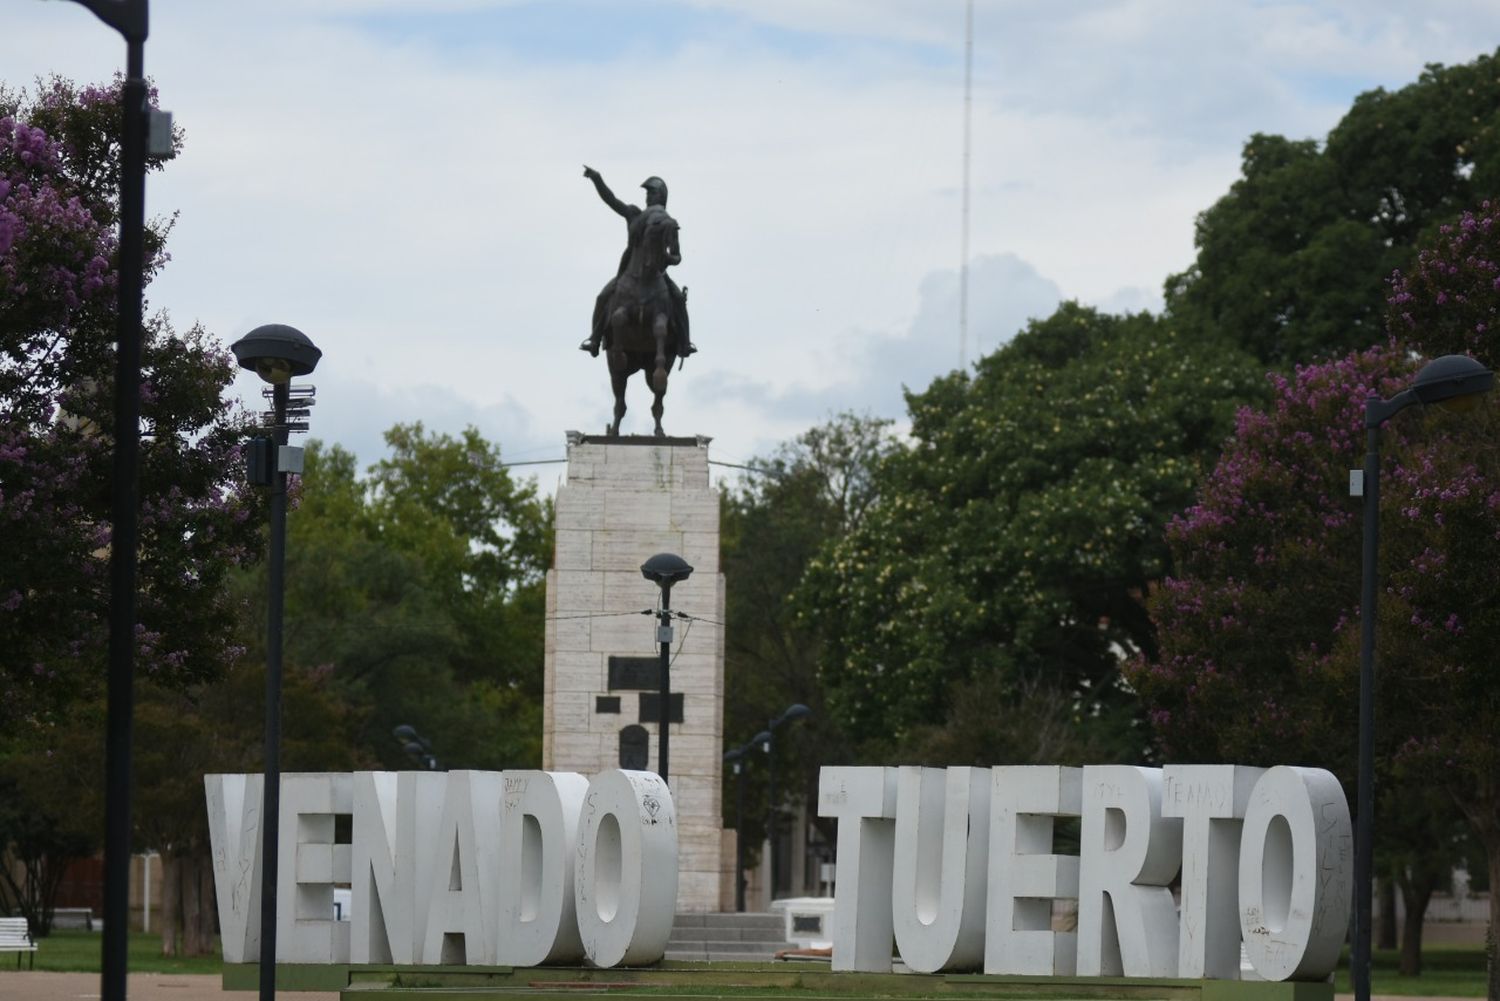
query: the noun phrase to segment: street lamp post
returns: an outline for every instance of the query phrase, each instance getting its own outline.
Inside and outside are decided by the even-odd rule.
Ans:
[[[735,878],[736,912],[743,912],[745,908],[745,898],[743,874],[744,864],[744,838],[743,823],[744,801],[744,786],[743,759],[746,749],[741,747],[725,753],[723,760],[731,763],[736,784],[735,813],[736,847]]]
[[[1379,488],[1381,427],[1394,415],[1412,404],[1438,404],[1468,398],[1492,389],[1494,374],[1470,357],[1449,354],[1427,364],[1418,373],[1410,387],[1386,401],[1373,394],[1366,401],[1364,422],[1367,433],[1367,448],[1360,487],[1363,497],[1363,545],[1361,610],[1361,638],[1356,837],[1355,854],[1356,908],[1351,970],[1356,1001],[1370,1001],[1373,858],[1373,767],[1375,659],[1377,604],[1377,571],[1379,532]]]
[[[797,703],[790,706],[780,715],[769,722],[768,729],[763,732],[764,739],[763,744],[767,756],[768,778],[768,801],[767,834],[770,843],[768,857],[768,902],[775,900],[778,870],[777,822],[779,813],[776,797],[775,780],[774,738],[775,730],[781,725],[810,716],[813,712],[805,705]]]
[[[736,867],[735,880],[737,913],[746,911],[744,867],[745,841],[743,824],[745,792],[744,783],[744,768],[749,753],[754,747],[770,738],[768,732],[762,731],[745,744],[724,753],[723,760],[731,763],[736,780],[735,826],[736,834]]]
[[[258,327],[230,346],[241,367],[254,371],[272,387],[271,437],[252,440],[249,447],[247,469],[250,483],[270,487],[270,542],[268,564],[267,658],[262,817],[262,873],[259,996],[262,1001],[274,1001],[277,904],[282,664],[287,473],[301,471],[301,451],[286,446],[292,426],[290,416],[305,417],[312,398],[305,391],[298,394],[298,409],[291,413],[291,378],[312,373],[322,353],[302,332],[285,325],[274,324]],[[297,430],[306,430],[305,421],[298,421]]]
[[[114,407],[114,448],[111,492],[106,760],[105,854],[101,980],[101,1001],[123,1001],[126,995],[129,891],[134,660],[138,534],[138,490],[142,296],[144,277],[144,226],[145,173],[150,115],[144,69],[144,44],[149,32],[148,0],[77,0],[122,36],[127,46],[126,74],[123,85],[120,178],[120,230],[117,272],[117,346]],[[170,127],[166,128],[166,151],[170,151]]]
[[[658,612],[657,638],[660,645],[658,773],[664,783],[668,782],[669,770],[670,706],[670,645],[672,638],[670,599],[671,588],[676,583],[686,580],[695,569],[675,553],[657,553],[640,566],[643,577],[659,585],[661,593],[661,606]]]

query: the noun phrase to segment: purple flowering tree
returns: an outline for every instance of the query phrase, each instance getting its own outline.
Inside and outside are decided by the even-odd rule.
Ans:
[[[1270,375],[1276,397],[1266,410],[1242,409],[1218,462],[1199,489],[1197,503],[1170,521],[1166,532],[1176,571],[1153,590],[1149,604],[1160,638],[1160,657],[1134,661],[1130,680],[1141,694],[1161,750],[1170,758],[1259,761],[1276,747],[1276,757],[1349,773],[1354,758],[1355,732],[1327,724],[1347,715],[1352,725],[1354,679],[1343,677],[1335,652],[1341,643],[1357,642],[1360,530],[1358,501],[1348,496],[1348,469],[1359,467],[1363,448],[1362,402],[1372,390],[1386,397],[1398,391],[1413,365],[1403,350],[1383,346],[1330,363],[1300,368],[1290,377]],[[1389,436],[1397,446],[1406,426],[1398,423]]]
[[[1492,332],[1500,297],[1500,228],[1489,205],[1442,230],[1409,272],[1392,277],[1387,317],[1391,343],[1274,379],[1276,402],[1265,411],[1245,410],[1196,504],[1173,521],[1167,531],[1177,573],[1157,587],[1149,603],[1161,643],[1157,659],[1138,659],[1129,670],[1165,754],[1180,760],[1294,761],[1328,767],[1350,782],[1355,758],[1361,524],[1359,501],[1348,496],[1347,471],[1362,464],[1364,399],[1371,391],[1387,398],[1406,386],[1421,361],[1445,353],[1468,352],[1493,368],[1500,363],[1500,341]],[[1492,740],[1500,725],[1500,675],[1494,670],[1492,648],[1500,632],[1500,607],[1493,595],[1500,560],[1500,405],[1486,398],[1469,413],[1407,410],[1387,425],[1382,500],[1382,552],[1377,694],[1379,778],[1378,847],[1419,914],[1440,875],[1453,836],[1445,817],[1460,812],[1489,853],[1491,887],[1500,887],[1500,753]],[[1420,929],[1408,926],[1402,966],[1415,967]],[[1492,895],[1491,930],[1500,925],[1500,892]],[[1492,939],[1490,997],[1499,998]]]
[[[0,90],[0,527],[0,757],[6,769],[44,775],[61,753],[68,726],[88,726],[105,681],[115,294],[120,84],[80,88],[54,78],[28,94]],[[138,608],[138,667],[143,681],[177,687],[218,676],[233,659],[235,615],[226,588],[228,575],[257,551],[253,498],[240,492],[240,418],[223,395],[235,370],[227,351],[198,326],[181,333],[160,313],[147,322],[142,381],[141,536]],[[164,263],[167,223],[156,221],[146,238],[148,280]],[[56,795],[36,808],[53,811],[59,828],[88,825],[63,815],[86,805]]]
[[[1387,668],[1381,682],[1385,719],[1400,739],[1396,761],[1410,773],[1449,792],[1488,852],[1490,887],[1490,998],[1500,998],[1496,934],[1500,927],[1500,746],[1500,670],[1494,652],[1500,632],[1497,580],[1500,576],[1500,401],[1493,392],[1463,413],[1443,415],[1439,434],[1414,462],[1403,464],[1393,515],[1401,527],[1388,565],[1380,651]],[[1494,370],[1500,364],[1500,207],[1486,201],[1477,213],[1465,213],[1419,253],[1411,269],[1393,276],[1387,321],[1391,331],[1424,356],[1466,352]]]

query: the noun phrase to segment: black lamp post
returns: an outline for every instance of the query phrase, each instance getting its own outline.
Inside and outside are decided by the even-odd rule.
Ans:
[[[311,399],[310,387],[299,387],[297,409],[289,414],[292,377],[312,373],[322,354],[302,332],[283,324],[259,326],[230,346],[238,362],[270,384],[273,407],[270,426],[271,438],[256,438],[249,443],[247,469],[250,483],[270,488],[270,526],[265,727],[264,740],[264,787],[262,809],[262,878],[259,994],[262,1001],[274,1001],[277,905],[282,658],[287,473],[301,471],[301,450],[286,447],[293,418],[305,418]],[[298,419],[294,428],[306,431],[305,420]]]
[[[122,36],[127,46],[126,72],[122,90],[122,121],[120,175],[120,232],[118,250],[114,448],[111,494],[110,586],[106,742],[106,813],[101,985],[102,1001],[123,1001],[126,995],[129,891],[134,660],[138,534],[138,490],[142,298],[144,262],[144,205],[147,152],[171,152],[170,116],[160,112],[162,128],[154,137],[144,70],[144,44],[149,32],[148,0],[76,0]]]
[[[1351,971],[1356,1001],[1370,1001],[1373,852],[1373,755],[1375,663],[1381,426],[1394,415],[1412,404],[1436,404],[1470,398],[1493,388],[1494,374],[1472,358],[1449,354],[1426,364],[1418,373],[1410,387],[1386,401],[1374,395],[1367,398],[1364,422],[1367,432],[1367,448],[1361,485],[1363,496],[1363,555],[1361,609],[1361,640],[1356,849],[1356,907]]]
[[[769,879],[768,900],[774,900],[777,886],[778,865],[778,850],[777,841],[779,808],[776,799],[775,776],[774,741],[775,730],[781,725],[810,716],[813,712],[805,705],[798,703],[790,706],[780,715],[769,722],[768,729],[763,732],[763,746],[767,756],[768,778],[768,803],[767,832],[770,843],[769,856]]]
[[[646,561],[640,568],[643,576],[659,586],[661,593],[657,637],[660,647],[659,744],[659,774],[663,782],[668,782],[669,772],[670,691],[669,677],[670,667],[670,645],[672,638],[670,603],[670,592],[674,584],[688,579],[694,568],[676,554],[658,553]]]
[[[723,760],[732,764],[736,782],[735,826],[736,834],[736,872],[735,877],[736,899],[736,912],[745,912],[745,889],[744,866],[745,841],[743,823],[745,790],[744,785],[744,766],[747,760],[746,755],[757,745],[770,738],[769,733],[764,731],[754,736],[749,742],[723,754]]]
[[[392,734],[401,745],[404,752],[425,770],[439,770],[438,760],[431,752],[432,742],[420,734],[411,725],[401,724],[393,728]]]

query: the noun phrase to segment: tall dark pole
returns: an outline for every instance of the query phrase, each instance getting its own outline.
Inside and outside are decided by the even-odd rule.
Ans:
[[[670,602],[671,584],[667,583],[660,587],[662,602],[659,617],[660,664],[659,727],[659,774],[663,782],[667,784],[669,777],[670,685],[669,681],[670,661],[670,639],[671,625]]]
[[[745,847],[744,830],[742,820],[744,813],[744,774],[742,761],[736,760],[733,765],[736,782],[736,806],[735,810],[736,846],[736,872],[735,876],[736,896],[736,912],[745,912],[745,888],[744,869]]]
[[[1361,641],[1355,870],[1356,901],[1351,973],[1356,1001],[1369,1001],[1371,994],[1371,942],[1373,859],[1373,757],[1375,662],[1379,517],[1380,429],[1378,425],[1367,429],[1367,449],[1363,472],[1363,545],[1361,611]]]
[[[101,985],[102,1001],[124,1001],[126,994],[129,900],[134,659],[138,533],[138,487],[142,298],[144,263],[144,222],[147,91],[142,60],[148,17],[145,0],[123,3],[118,27],[127,40],[127,73],[123,88],[115,407],[112,489],[106,745],[106,813]]]
[[[768,783],[768,805],[767,830],[769,842],[768,863],[768,902],[774,901],[777,884],[777,810],[774,755],[774,720],[772,727],[767,731],[768,735],[765,746],[767,755]]]
[[[259,993],[261,1001],[275,1001],[277,894],[279,850],[279,753],[281,722],[282,659],[287,474],[281,470],[280,447],[287,444],[289,435],[287,418],[289,383],[281,382],[273,385],[273,414],[272,482],[270,496],[270,530],[265,727],[264,740],[264,780],[262,830],[262,876]]]

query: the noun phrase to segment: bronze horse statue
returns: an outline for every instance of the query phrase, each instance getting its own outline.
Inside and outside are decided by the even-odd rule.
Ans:
[[[670,370],[687,342],[685,291],[678,292],[665,270],[681,261],[677,222],[659,205],[650,205],[629,224],[634,233],[625,266],[597,297],[592,330],[604,342],[614,396],[614,419],[607,433],[617,437],[624,412],[627,380],[634,372],[648,372],[653,398],[654,435],[665,437],[661,421]]]

